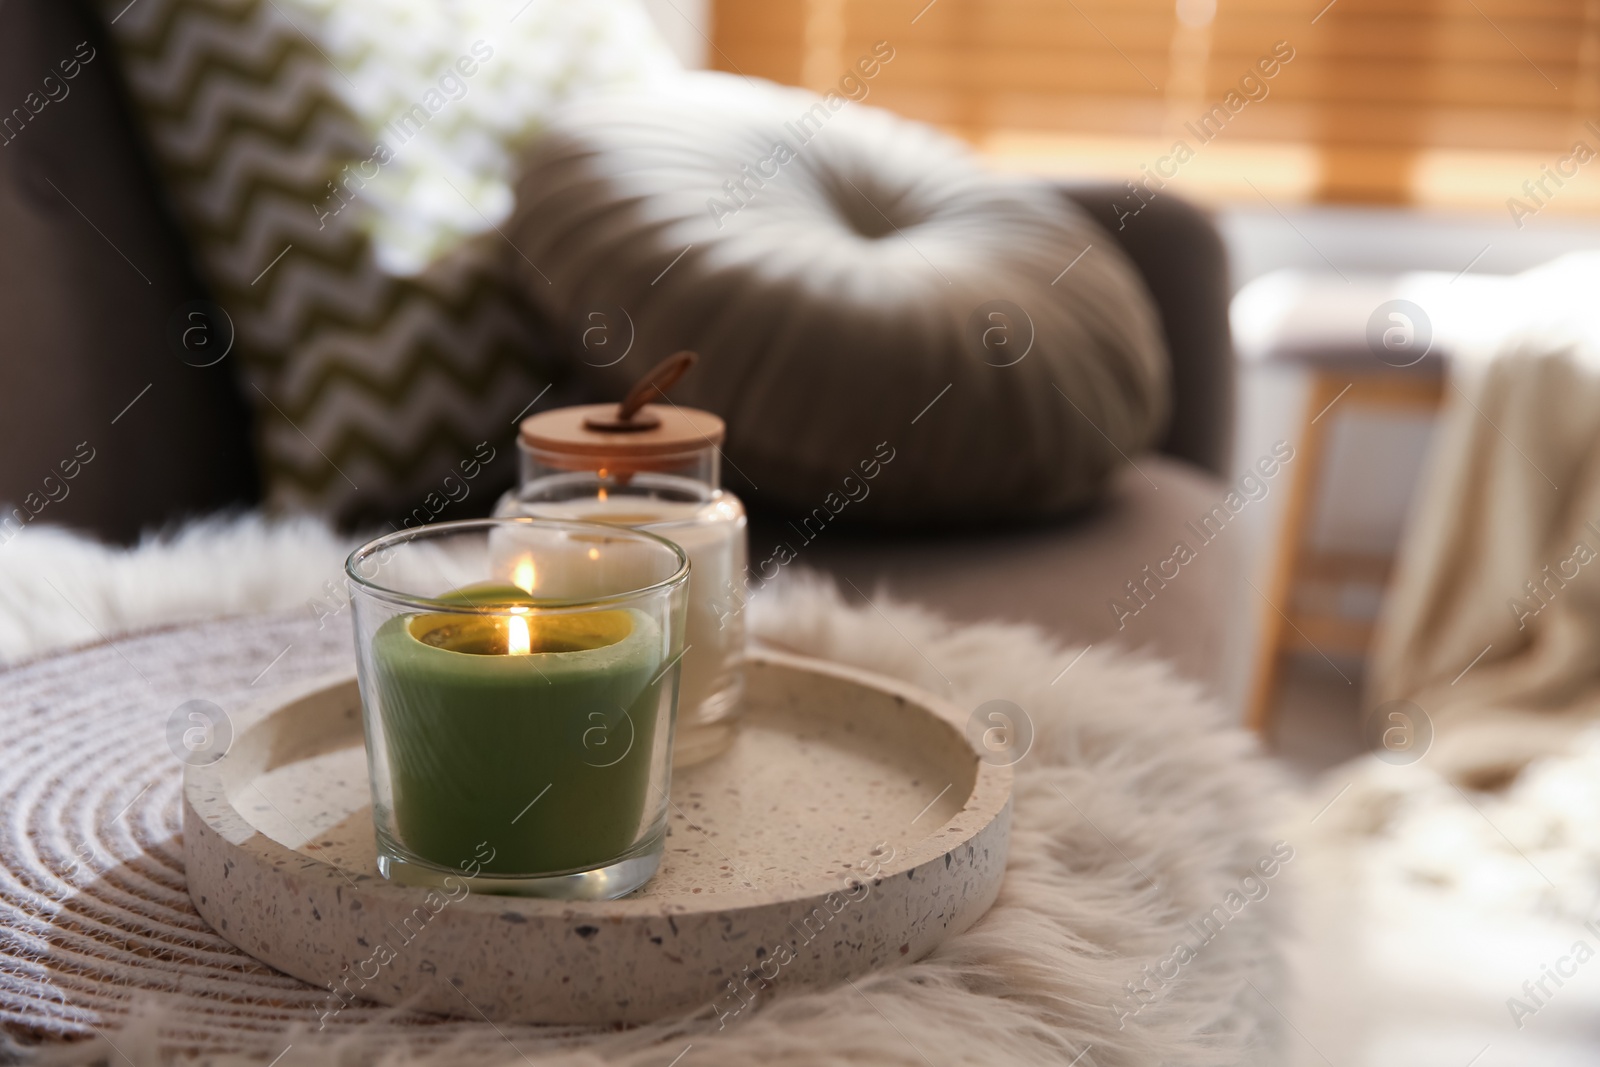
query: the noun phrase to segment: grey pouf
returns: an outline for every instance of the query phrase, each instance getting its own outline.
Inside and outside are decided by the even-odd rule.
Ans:
[[[1155,440],[1168,410],[1167,358],[1153,301],[1112,240],[1051,185],[989,173],[958,141],[881,110],[728,75],[696,74],[664,86],[586,99],[565,109],[528,154],[509,231],[526,292],[563,328],[589,390],[617,397],[652,362],[681,347],[699,351],[703,364],[674,390],[675,401],[714,410],[728,421],[729,476],[766,504],[816,517],[812,528],[837,516],[913,522],[972,523],[1065,512],[1096,498],[1117,466]]]

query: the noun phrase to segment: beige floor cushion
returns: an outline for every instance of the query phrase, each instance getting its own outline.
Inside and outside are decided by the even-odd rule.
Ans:
[[[1167,411],[1167,358],[1151,298],[1110,237],[1048,184],[992,175],[963,146],[928,127],[830,93],[825,97],[728,75],[704,74],[677,81],[675,90],[601,94],[562,110],[526,160],[512,235],[535,268],[523,266],[524,287],[563,327],[592,385],[618,393],[646,367],[677,347],[696,349],[704,361],[674,392],[675,401],[713,409],[727,420],[730,474],[791,511],[838,510],[846,496],[855,517],[952,523],[1064,512],[1097,496],[1113,471],[1155,437]],[[884,44],[856,64],[863,80],[892,68],[894,48]],[[865,490],[863,475],[891,453],[896,458]]]

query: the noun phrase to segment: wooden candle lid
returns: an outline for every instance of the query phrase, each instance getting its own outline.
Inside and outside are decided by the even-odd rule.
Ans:
[[[548,454],[603,461],[620,469],[649,469],[655,465],[649,460],[719,447],[725,436],[725,424],[719,416],[697,409],[647,404],[646,400],[658,392],[662,397],[698,360],[694,352],[678,351],[650,369],[631,389],[620,405],[601,404],[565,407],[542,412],[521,421],[520,436],[525,446]]]
[[[558,408],[529,416],[520,423],[520,438],[527,446],[545,452],[593,458],[639,458],[671,455],[720,446],[725,436],[725,425],[722,419],[710,412],[673,405],[646,405],[640,409],[641,421],[651,420],[644,429],[595,429],[596,423],[609,419],[617,412],[617,405],[609,403]]]

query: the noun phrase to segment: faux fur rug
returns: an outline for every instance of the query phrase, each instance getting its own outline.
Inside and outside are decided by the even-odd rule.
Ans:
[[[350,1028],[334,1039],[306,1027],[284,1031],[285,1067],[354,1062],[615,1065],[697,1065],[902,1064],[911,1067],[1001,1063],[1213,1067],[1282,1062],[1280,914],[1294,847],[1273,841],[1264,828],[1283,794],[1252,740],[1163,664],[1097,648],[1087,652],[1056,646],[1035,629],[1012,625],[958,626],[876,595],[870,604],[848,604],[831,585],[812,576],[773,588],[751,601],[753,634],[761,641],[906,679],[969,708],[999,697],[1019,704],[1035,726],[1035,744],[1016,767],[1015,819],[1008,873],[998,902],[982,921],[926,958],[831,990],[781,996],[720,1028],[710,1014],[560,1042],[512,1046],[490,1025],[466,1027],[457,1049],[374,1043]],[[125,633],[227,614],[296,607],[344,630],[339,577],[346,544],[313,523],[268,524],[249,519],[203,525],[122,553],[39,528],[0,550],[0,653],[11,662]],[[0,1060],[129,1062],[140,1067],[170,1061],[159,998],[119,1018],[102,1018],[99,1036],[72,1044],[0,1045]],[[18,683],[38,664],[0,675],[0,721]],[[0,1007],[7,1006],[8,968],[0,968]]]
[[[1293,867],[1297,935],[1288,949],[1299,1000],[1284,1008],[1297,1030],[1285,1067],[1524,1067],[1587,1067],[1599,1062],[1600,985],[1591,966],[1600,937],[1600,731],[1592,728],[1559,753],[1530,762],[1514,781],[1491,793],[1460,787],[1428,758],[1401,766],[1368,755],[1330,770],[1310,790],[1286,831],[1298,850]]]

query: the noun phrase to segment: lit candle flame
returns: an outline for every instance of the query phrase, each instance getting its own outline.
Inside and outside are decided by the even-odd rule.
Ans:
[[[590,548],[588,551],[588,558],[592,560],[598,560],[600,557],[600,551],[596,548]]]
[[[531,636],[527,619],[520,615],[512,615],[507,618],[507,651],[509,655],[527,655],[531,653]]]
[[[529,593],[533,593],[536,583],[536,571],[534,563],[531,557],[524,557],[514,568],[512,581],[515,586]]]

